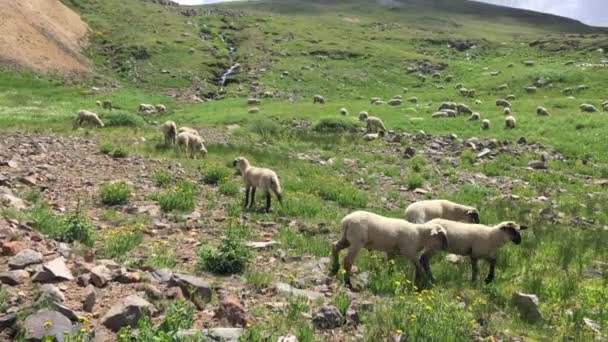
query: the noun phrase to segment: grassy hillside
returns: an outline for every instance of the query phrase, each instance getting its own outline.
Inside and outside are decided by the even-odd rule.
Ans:
[[[101,76],[87,84],[65,84],[61,81],[8,70],[0,71],[0,125],[4,130],[53,131],[86,137],[148,159],[179,161],[180,169],[166,171],[179,179],[181,166],[193,174],[203,220],[218,213],[237,219],[243,194],[228,190],[241,180],[225,168],[238,155],[246,156],[255,164],[275,169],[285,189],[285,203],[269,215],[250,211],[241,222],[252,239],[274,238],[281,246],[254,253],[244,276],[226,279],[197,268],[195,259],[173,267],[177,270],[197,272],[247,298],[248,310],[257,319],[245,330],[244,341],[272,341],[291,332],[302,341],[349,340],[384,341],[403,331],[414,341],[522,340],[592,340],[597,336],[582,318],[598,322],[604,333],[608,322],[608,276],[589,276],[608,259],[608,209],[604,180],[608,178],[608,128],[602,107],[608,70],[603,64],[608,37],[604,31],[562,18],[465,1],[432,0],[390,1],[265,1],[190,8],[164,6],[141,0],[66,0],[93,28],[87,53]],[[370,309],[360,309],[361,325],[340,327],[331,333],[313,328],[309,317],[323,303],[274,297],[271,284],[281,281],[308,289],[325,286],[325,279],[308,279],[307,263],[329,255],[331,242],[339,237],[341,217],[359,208],[399,218],[412,201],[445,197],[480,209],[482,224],[512,219],[530,225],[520,246],[509,244],[499,253],[496,282],[471,284],[469,260],[453,265],[437,254],[432,264],[437,281],[432,292],[417,293],[411,284],[413,269],[408,260],[387,261],[383,255],[365,252],[357,259],[358,274],[369,271],[369,281],[358,294],[342,288],[342,275],[328,281],[325,304],[359,307],[362,302],[372,302]],[[210,154],[203,160],[193,161],[163,145],[157,126],[166,119],[204,131]],[[465,103],[492,123],[491,130],[481,130],[479,123],[462,116],[446,119],[430,118],[444,100]],[[543,320],[533,324],[521,318],[510,298],[515,291],[538,294]],[[381,118],[394,136],[365,143],[357,115],[362,110]],[[72,130],[73,114],[80,109],[96,110],[107,125],[101,130]],[[512,109],[519,125],[514,130],[504,129],[504,113],[494,102],[513,94]],[[165,103],[168,113],[140,116],[135,112],[139,103]],[[235,62],[242,66],[222,92],[216,81]],[[400,106],[370,105],[371,96],[388,100],[398,95],[405,99]],[[526,165],[548,154],[548,170],[530,170]],[[259,114],[249,114],[246,98],[262,97]],[[109,99],[119,108],[111,112],[96,107],[94,101]],[[226,173],[217,186],[195,182],[222,172]],[[477,90],[474,97],[462,97],[455,85]],[[581,113],[581,103],[595,104],[599,113]],[[217,234],[201,239],[201,246],[217,245]],[[402,155],[407,147],[415,148],[418,154],[409,160]],[[187,100],[194,96],[217,99],[199,104]],[[314,94],[324,95],[326,105],[312,104]],[[169,241],[178,251],[184,241],[168,235]],[[550,117],[536,116],[537,106],[547,107]],[[281,253],[303,262],[278,262]],[[490,158],[476,157],[487,146],[493,151]],[[468,42],[475,47],[461,51],[453,46]],[[487,264],[481,262],[480,277],[486,276]],[[398,142],[393,138],[404,132],[411,135]],[[274,229],[261,225],[269,220],[277,223]],[[538,86],[534,94],[523,89],[534,84]],[[124,259],[146,250],[144,244]],[[338,113],[342,107],[350,112],[344,117]],[[280,302],[280,310],[267,303]],[[214,225],[230,226],[218,220]]]

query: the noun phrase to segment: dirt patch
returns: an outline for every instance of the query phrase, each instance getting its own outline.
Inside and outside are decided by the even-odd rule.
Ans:
[[[23,0],[19,1],[0,1],[0,62],[28,68],[38,72],[49,73],[58,73],[63,75],[84,74],[89,73],[89,66],[87,61],[80,53],[89,27],[77,14],[57,0]]]

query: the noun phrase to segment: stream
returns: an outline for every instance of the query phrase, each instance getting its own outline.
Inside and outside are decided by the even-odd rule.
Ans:
[[[232,45],[225,38],[223,35],[219,35],[219,37],[222,42],[227,48],[229,52],[229,59],[231,66],[223,72],[221,76],[217,82],[217,84],[220,88],[216,95],[216,97],[220,93],[224,91],[224,87],[228,84],[231,76],[233,76],[239,72],[241,66],[236,60],[235,54],[236,48]]]

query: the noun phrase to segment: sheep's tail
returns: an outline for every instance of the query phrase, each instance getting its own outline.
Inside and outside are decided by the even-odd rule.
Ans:
[[[270,187],[271,189],[277,197],[278,200],[281,205],[282,205],[282,191],[280,183],[277,176],[275,175],[276,176],[272,177]]]

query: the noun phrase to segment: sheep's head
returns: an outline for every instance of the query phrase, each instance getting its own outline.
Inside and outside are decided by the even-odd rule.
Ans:
[[[448,248],[449,244],[448,239],[447,232],[444,227],[439,224],[430,224],[431,229],[430,234],[432,240],[438,243],[441,249],[445,250]]]
[[[508,234],[511,240],[514,244],[519,245],[521,242],[521,236],[520,231],[523,230],[527,229],[527,226],[521,226],[514,222],[510,221],[506,221],[499,224],[498,223],[498,228]]]
[[[237,166],[240,168],[244,168],[249,165],[249,163],[247,159],[243,157],[237,157],[233,162],[233,166]]]
[[[480,216],[478,210],[474,208],[473,208],[466,211],[466,215],[469,220],[470,223],[480,224]]]
[[[359,115],[359,119],[360,121],[364,121],[368,119],[369,116],[367,112],[361,112]]]

